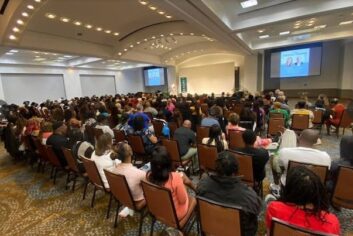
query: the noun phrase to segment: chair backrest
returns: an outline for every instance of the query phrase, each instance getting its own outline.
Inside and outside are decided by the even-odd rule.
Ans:
[[[339,168],[338,175],[334,188],[332,196],[331,201],[335,206],[340,206],[344,208],[353,209],[353,186],[350,184],[346,184],[349,183],[353,178],[353,167],[341,166]]]
[[[170,136],[173,137],[174,135],[175,130],[178,128],[178,124],[175,122],[169,122],[168,124],[170,131]]]
[[[154,130],[155,136],[158,137],[163,136],[162,132],[164,124],[162,121],[156,120],[152,120],[152,122]]]
[[[197,149],[199,162],[199,166],[207,170],[215,170],[215,162],[218,156],[217,147],[215,146],[211,146],[203,144],[197,144]]]
[[[115,129],[113,129],[115,141],[116,143],[121,142],[126,140],[126,136],[124,131]]]
[[[252,121],[239,121],[239,126],[246,129],[251,130],[253,130],[254,126],[254,123],[256,122]]]
[[[178,141],[176,140],[162,139],[162,145],[165,146],[170,157],[173,162],[181,163],[181,157],[179,152],[179,148]]]
[[[291,129],[296,130],[304,130],[309,128],[309,115],[299,114],[293,114],[292,116],[292,120]]]
[[[322,122],[323,114],[323,110],[321,110],[317,109],[313,111],[314,117],[314,119],[312,121],[313,124],[321,124]]]
[[[120,174],[112,173],[112,172],[105,169],[104,168],[104,172],[110,187],[110,190],[114,197],[123,205],[130,208],[131,209],[136,209],[136,206],[132,196],[132,194],[129,187],[125,176]]]
[[[271,135],[276,135],[280,132],[282,131],[283,127],[285,127],[285,123],[284,118],[271,118],[269,119],[268,130],[268,134]]]
[[[132,149],[135,154],[139,154],[143,155],[146,154],[143,141],[141,136],[137,135],[128,135],[127,138],[128,142]]]
[[[88,177],[91,183],[100,188],[106,189],[104,187],[104,185],[100,175],[96,165],[94,161],[82,156],[80,156],[80,158],[82,161]]]
[[[233,107],[233,109],[232,110],[239,115],[240,115],[241,111],[242,112],[244,105],[241,103],[237,104]]]
[[[229,143],[229,147],[230,149],[239,148],[243,148],[245,147],[245,143],[244,143],[242,135],[244,133],[241,131],[229,130],[228,133]]]
[[[98,128],[93,128],[94,136],[97,141],[102,134],[103,136],[103,130]]]
[[[284,221],[280,220],[276,218],[272,218],[272,222],[270,232],[270,236],[281,236],[285,235],[292,236],[334,236],[334,234],[330,234],[321,232],[314,231],[300,227],[290,224]]]
[[[288,168],[287,173],[289,172],[290,168],[292,168],[296,166],[304,166],[309,169],[313,171],[319,177],[323,184],[325,184],[328,172],[328,166],[320,165],[315,164],[298,162],[290,160],[288,164]]]
[[[253,165],[252,156],[248,154],[243,153],[230,150],[228,151],[233,154],[235,159],[237,160],[239,165],[238,170],[238,175],[241,176],[242,176],[242,181],[251,186],[255,185],[254,184],[254,182]]]
[[[179,222],[177,218],[176,212],[171,193],[169,189],[155,185],[146,181],[141,181],[142,186],[147,206],[149,211],[157,220],[170,227],[179,229]]]
[[[62,167],[60,162],[52,147],[53,146],[47,145],[45,145],[46,155],[48,159],[51,164],[57,167]]]
[[[62,150],[65,158],[67,162],[70,169],[75,172],[78,173],[80,172],[78,168],[78,164],[76,158],[74,157],[71,149],[68,149],[63,147]]]
[[[196,135],[197,143],[201,144],[202,143],[202,139],[206,137],[209,137],[209,131],[210,127],[202,126],[197,126],[196,129]]]
[[[207,116],[208,114],[208,104],[207,103],[203,103],[202,105],[201,103],[201,112]]]
[[[340,127],[346,128],[350,127],[351,123],[352,125],[353,120],[350,116],[347,110],[344,110],[342,115],[340,123]]]
[[[270,112],[269,115],[270,118],[284,118],[284,114],[279,112]]]
[[[224,204],[220,203],[201,197],[197,197],[199,216],[201,227],[201,231],[206,235],[219,235],[221,231],[221,236],[228,236],[241,235],[241,220],[240,222],[241,207]]]
[[[32,137],[32,142],[33,140],[34,145],[38,151],[40,158],[41,158],[44,160],[50,161],[49,160],[47,156],[46,148],[45,147],[38,138],[34,137]]]

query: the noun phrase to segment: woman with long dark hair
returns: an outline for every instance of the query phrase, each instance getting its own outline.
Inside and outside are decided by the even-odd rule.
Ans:
[[[291,168],[286,179],[286,185],[281,190],[281,196],[279,201],[273,201],[268,205],[266,213],[266,221],[267,229],[270,230],[272,222],[272,218],[276,218],[297,226],[320,232],[329,233],[337,235],[340,235],[340,225],[336,216],[329,212],[329,202],[326,190],[319,177],[314,172],[303,166],[296,166],[298,167]]]
[[[222,130],[221,130],[220,126],[216,125],[212,125],[210,128],[209,132],[209,136],[208,138],[204,138],[202,141],[203,144],[212,145],[217,147],[217,151],[220,152],[221,152],[228,149],[228,144],[226,140],[224,138],[222,134]]]

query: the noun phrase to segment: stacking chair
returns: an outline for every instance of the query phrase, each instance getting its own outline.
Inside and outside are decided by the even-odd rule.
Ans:
[[[57,174],[59,171],[67,171],[68,167],[66,167],[62,166],[59,160],[52,147],[53,146],[47,145],[45,145],[45,149],[47,154],[47,156],[49,163],[52,165],[51,176],[49,177],[53,178],[53,184],[56,184],[56,180]]]
[[[309,115],[297,114],[293,114],[292,117],[291,129],[300,133],[302,131],[309,128]]]
[[[191,158],[187,160],[182,160],[181,157],[179,150],[179,145],[177,140],[166,139],[162,139],[162,145],[166,147],[168,153],[171,158],[172,162],[176,165],[178,165],[182,166],[184,170],[188,170],[188,168],[191,164],[191,170],[193,166],[193,163],[192,158]],[[188,172],[190,171],[186,171]]]
[[[208,116],[208,104],[206,103],[201,104],[201,108],[200,106],[201,110],[201,111],[204,116]]]
[[[198,144],[201,144],[203,139],[204,138],[209,137],[209,131],[210,127],[202,126],[197,126],[196,131],[196,139]]]
[[[94,189],[91,202],[91,206],[93,209],[94,205],[95,198],[96,192],[97,190],[101,190],[105,192],[106,193],[110,194],[110,196],[107,213],[106,217],[109,218],[110,208],[111,208],[112,196],[110,189],[105,188],[105,187],[102,180],[96,165],[94,161],[89,159],[82,156],[79,157],[82,161],[86,171],[88,178],[89,182],[88,180],[87,182],[84,189],[83,199],[85,199],[87,188],[89,183],[91,183],[94,187]]]
[[[82,176],[85,180],[87,178],[87,174],[85,173],[81,173],[78,166],[80,166],[79,165],[75,157],[74,157],[71,149],[63,148],[62,148],[65,158],[68,164],[67,178],[66,181],[66,188],[68,187],[68,183],[72,180],[73,182],[72,191],[76,190],[75,189],[76,181],[78,176]],[[72,174],[72,179],[70,179],[71,177]]]
[[[46,164],[50,161],[49,160],[47,156],[46,148],[45,147],[38,138],[34,137],[32,137],[32,141],[37,151],[38,152],[34,152],[34,149],[30,152],[36,153],[39,159],[38,160],[38,164],[37,171],[40,171],[41,168],[43,173],[44,172]],[[30,143],[27,145],[31,146]],[[24,136],[27,137],[29,138],[29,136]]]
[[[215,171],[215,162],[218,156],[217,147],[204,144],[197,144],[197,149],[199,164],[200,176],[199,176],[201,179],[202,171],[204,171],[208,174],[209,171]]]
[[[350,116],[347,110],[344,110],[344,111],[341,118],[340,122],[338,126],[336,126],[336,134],[338,139],[339,135],[339,129],[342,128],[343,128],[343,136],[345,132],[345,129],[351,127],[353,121],[353,117],[350,117]],[[353,130],[352,131],[353,133]]]
[[[147,206],[149,212],[152,217],[152,221],[150,233],[151,236],[153,235],[153,230],[156,219],[169,227],[175,228],[181,231],[187,235],[196,219],[194,212],[196,207],[196,199],[192,197],[189,197],[189,207],[187,213],[180,221],[177,217],[176,210],[174,205],[171,191],[167,188],[155,185],[146,181],[142,181],[142,186]]]
[[[117,174],[113,173],[112,172],[105,169],[104,172],[107,178],[108,183],[111,187],[111,193],[117,202],[118,204],[116,209],[116,213],[114,223],[114,227],[117,227],[117,223],[119,210],[121,206],[124,206],[129,208],[135,211],[140,213],[139,234],[141,236],[143,220],[146,215],[147,212],[144,213],[145,208],[146,204],[146,201],[144,200],[137,202],[134,201],[131,191],[129,187],[126,179],[124,175]]]
[[[128,135],[127,138],[128,142],[131,147],[134,154],[134,162],[136,165],[136,159],[140,157],[143,159],[143,163],[147,162],[147,158],[150,156],[145,150],[143,141],[141,136],[134,134],[130,135]]]
[[[244,133],[241,131],[230,130],[228,131],[229,145],[229,149],[243,148],[245,147],[245,143],[244,143],[242,135]]]
[[[336,180],[333,192],[331,199],[331,203],[336,207],[341,207],[349,209],[353,209],[353,186],[349,183],[353,178],[353,169],[352,167],[344,166],[340,166],[339,168],[337,180]]]
[[[201,235],[218,235],[227,236],[242,235],[241,224],[241,207],[222,203],[216,202],[203,197],[197,196],[198,213],[201,230]]]
[[[172,138],[174,135],[175,130],[178,128],[178,124],[175,122],[169,122],[168,124],[170,131],[170,137]]]
[[[156,120],[152,120],[152,124],[154,129],[154,132],[156,137],[159,137],[163,136],[162,132],[163,128],[164,125],[162,121]]]
[[[269,137],[278,135],[282,131],[285,126],[285,123],[284,118],[275,118],[271,117],[269,120],[267,133]],[[283,114],[279,113],[277,114],[281,114],[281,115]]]
[[[276,112],[269,112],[269,118],[284,118],[284,115],[282,113]]]
[[[324,186],[327,178],[328,170],[328,166],[314,164],[308,163],[298,162],[290,160],[288,164],[288,168],[287,173],[288,173],[290,169],[296,166],[304,166],[309,169],[313,171],[320,179]]]
[[[314,128],[319,129],[320,133],[321,134],[323,123],[323,112],[324,114],[323,110],[318,109],[314,109],[316,110],[313,110],[314,118],[312,121]]]
[[[115,141],[117,143],[121,142],[126,140],[126,137],[125,132],[121,130],[113,129]]]
[[[272,222],[270,232],[270,236],[281,236],[285,235],[292,236],[334,236],[334,234],[330,234],[316,231],[314,231],[297,226],[294,225],[278,219],[276,218],[272,218]]]

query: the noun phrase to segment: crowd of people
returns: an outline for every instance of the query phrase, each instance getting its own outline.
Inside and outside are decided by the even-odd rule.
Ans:
[[[63,168],[67,164],[62,148],[70,149],[80,165],[80,171],[85,172],[79,156],[90,158],[95,162],[105,187],[110,188],[103,169],[125,175],[135,201],[140,204],[144,204],[144,197],[140,182],[144,180],[171,190],[178,219],[182,219],[191,205],[196,203],[195,198],[188,193],[186,186],[201,196],[223,203],[232,204],[241,206],[244,213],[241,220],[245,235],[256,235],[258,216],[262,206],[262,201],[254,190],[243,183],[238,175],[239,164],[230,152],[227,138],[230,131],[241,131],[245,147],[234,150],[252,155],[254,181],[261,182],[266,176],[265,166],[271,159],[274,181],[270,186],[273,199],[266,209],[266,227],[270,229],[272,216],[297,225],[318,231],[340,235],[340,227],[336,216],[330,213],[326,187],[313,172],[303,167],[292,168],[288,171],[288,162],[292,160],[307,163],[326,165],[331,169],[332,177],[328,183],[328,189],[332,191],[332,186],[337,176],[337,165],[342,164],[353,166],[352,152],[346,151],[352,143],[353,137],[343,137],[341,143],[341,159],[332,163],[328,153],[314,149],[320,134],[316,129],[306,129],[300,134],[297,144],[296,134],[289,129],[292,114],[307,114],[311,122],[314,118],[311,108],[323,110],[323,121],[326,125],[329,134],[332,125],[336,126],[345,108],[336,98],[330,101],[324,95],[320,95],[314,105],[304,100],[297,103],[295,108],[291,110],[283,91],[277,90],[275,92],[252,94],[245,92],[237,92],[231,96],[223,94],[219,97],[203,95],[172,96],[161,94],[148,94],[142,93],[123,95],[75,98],[68,100],[46,101],[40,104],[26,102],[22,105],[7,105],[2,108],[8,123],[3,132],[3,137],[7,151],[16,158],[26,155],[27,146],[24,137],[29,136],[38,138],[44,145],[51,145]],[[195,131],[198,125],[209,127],[209,136],[203,139],[202,144],[216,146],[218,154],[215,173],[203,176],[196,187],[184,172],[176,171],[165,147],[161,145],[161,138],[171,138],[178,141],[179,150],[182,160],[192,159],[194,172],[201,171],[198,162]],[[126,142],[114,143],[114,129],[122,131],[127,135],[133,134],[141,136],[146,153],[150,154],[150,168],[146,171],[138,168],[132,164],[133,152],[130,145]],[[266,136],[266,125],[271,113],[282,113],[285,121],[282,136],[282,148],[271,156],[267,148],[275,139]],[[153,119],[163,122],[163,137],[156,136],[152,123]],[[96,139],[91,137],[87,131],[89,126],[102,130],[103,134]],[[178,127],[172,134],[168,128],[172,121]],[[132,211],[126,210],[120,214],[124,217]]]

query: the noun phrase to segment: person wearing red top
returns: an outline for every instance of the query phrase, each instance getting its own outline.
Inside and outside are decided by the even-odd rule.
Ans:
[[[336,126],[338,126],[340,122],[342,116],[345,109],[345,107],[343,104],[339,103],[338,104],[338,99],[333,99],[331,102],[331,106],[333,106],[333,108],[331,110],[333,114],[332,117],[327,120],[326,124],[327,130],[327,134],[330,135],[330,127],[331,125]]]
[[[281,190],[281,198],[277,201],[272,201],[268,206],[266,212],[266,224],[268,232],[271,230],[272,218],[276,218],[294,225],[305,228],[310,230],[338,235],[340,235],[340,225],[336,216],[328,211],[329,205],[328,197],[325,189],[319,178],[315,173],[303,166],[298,166],[291,169],[288,173],[285,186]]]

